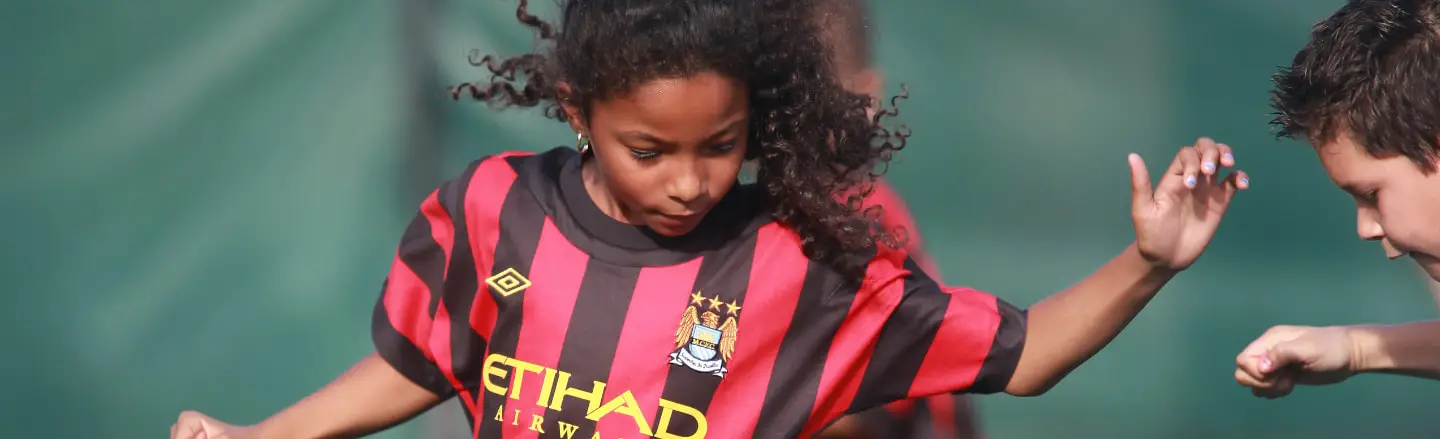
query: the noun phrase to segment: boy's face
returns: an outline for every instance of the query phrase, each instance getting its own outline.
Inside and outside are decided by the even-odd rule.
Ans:
[[[1426,173],[1411,160],[1402,156],[1376,158],[1369,155],[1347,135],[1340,135],[1335,141],[1318,146],[1316,150],[1324,167],[1332,180],[1355,199],[1357,208],[1357,232],[1362,239],[1380,241],[1391,259],[1409,255],[1434,279],[1440,280],[1440,172]]]

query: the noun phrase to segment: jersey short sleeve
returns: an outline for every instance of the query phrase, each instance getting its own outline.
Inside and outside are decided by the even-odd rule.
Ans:
[[[508,168],[500,158],[492,157],[475,161],[461,176],[444,183],[426,197],[400,240],[380,297],[375,306],[372,322],[372,337],[377,353],[399,372],[417,384],[442,397],[453,395],[462,383],[451,368],[453,356],[484,348],[484,341],[469,336],[469,315],[479,312],[480,301],[476,301],[477,272],[471,245],[473,229],[485,227],[484,212],[477,212],[477,199],[485,198],[480,192],[494,190],[485,186],[497,177],[483,175],[496,164]]]
[[[887,252],[871,262],[861,294],[871,294],[887,299],[876,302],[896,303],[877,339],[867,376],[875,378],[861,388],[857,399],[869,405],[941,394],[958,393],[988,394],[1004,391],[1015,369],[1025,341],[1026,312],[992,295],[972,288],[942,286],[933,280],[902,252]]]

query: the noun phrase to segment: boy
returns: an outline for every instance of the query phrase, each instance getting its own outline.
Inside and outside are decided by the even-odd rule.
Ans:
[[[1314,27],[1310,42],[1297,53],[1292,66],[1275,75],[1276,88],[1272,98],[1282,136],[1303,138],[1313,145],[1332,181],[1355,198],[1357,209],[1357,232],[1362,239],[1380,241],[1390,259],[1409,256],[1432,278],[1440,281],[1440,171],[1440,56],[1440,0],[1354,0]],[[1316,385],[1338,383],[1357,373],[1380,372],[1440,379],[1440,320],[1388,326],[1370,325],[1331,327],[1274,326],[1237,356],[1236,380],[1262,398],[1284,397],[1298,384]]]

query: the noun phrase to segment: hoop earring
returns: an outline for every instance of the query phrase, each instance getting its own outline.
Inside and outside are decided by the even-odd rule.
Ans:
[[[591,147],[591,143],[587,137],[582,133],[577,132],[577,139],[576,148],[579,153],[583,155],[590,152]]]

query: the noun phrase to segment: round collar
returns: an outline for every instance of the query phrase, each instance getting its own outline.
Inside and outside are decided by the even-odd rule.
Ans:
[[[668,250],[692,255],[708,249],[713,249],[756,229],[769,220],[769,215],[764,215],[765,206],[763,193],[757,185],[743,185],[737,183],[690,233],[677,237],[670,237],[658,234],[648,227],[623,223],[606,214],[596,205],[585,187],[582,176],[583,155],[574,154],[565,161],[559,173],[559,190],[570,214],[585,231],[594,238],[614,246],[632,250]]]

